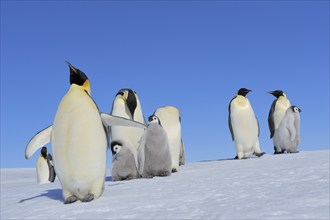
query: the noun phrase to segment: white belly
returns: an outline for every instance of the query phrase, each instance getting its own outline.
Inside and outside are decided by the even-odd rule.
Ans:
[[[119,126],[112,126],[111,129],[111,140],[124,140],[130,143],[137,150],[139,146],[139,142],[144,132],[144,129],[138,128]],[[125,118],[130,119],[130,117],[128,113],[128,110],[123,100],[117,100],[116,105],[113,109],[111,113],[112,115],[119,116]],[[134,118],[134,120],[143,124],[145,124],[144,118],[140,107],[139,104],[135,111]]]
[[[122,126],[114,126],[112,127],[111,128],[111,140],[123,140],[123,139],[128,142],[133,146],[134,146],[136,150],[137,150],[139,146],[139,142],[143,134],[144,130],[139,128],[126,127]]]
[[[244,153],[248,153],[252,152],[253,147],[257,143],[258,139],[258,124],[253,110],[249,103],[243,106],[239,105],[235,104],[237,103],[232,102],[231,111],[231,121],[235,140],[236,146],[240,145]]]
[[[287,109],[289,108],[291,104],[290,104],[289,100],[288,100],[284,98],[280,97],[278,101],[276,103],[274,114],[274,119],[275,129],[277,129],[279,127],[280,123],[284,117]]]
[[[172,162],[172,169],[174,169],[178,170],[179,166],[180,151],[181,145],[181,124],[179,120],[180,114],[178,109],[174,107],[170,106],[166,106],[156,110],[155,115],[160,119],[162,126],[166,132],[168,136],[170,150],[171,154]]]
[[[46,160],[41,156],[40,155],[36,163],[36,167],[37,181],[40,185],[41,184],[49,183],[49,168]]]
[[[89,190],[91,186],[96,181],[104,184],[106,168],[106,154],[107,142],[105,133],[99,113],[92,99],[87,96],[82,90],[71,90],[65,95],[60,104],[54,120],[52,134],[53,154],[54,166],[59,179],[61,181],[62,187],[67,189],[75,194],[80,194],[85,195]]]

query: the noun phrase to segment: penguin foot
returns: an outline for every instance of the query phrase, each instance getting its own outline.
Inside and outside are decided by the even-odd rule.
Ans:
[[[80,201],[85,202],[89,202],[93,200],[94,198],[94,194],[90,193],[88,194]]]
[[[279,154],[283,154],[285,152],[283,151],[280,152],[276,151],[275,150],[274,155]]]
[[[64,204],[70,204],[75,202],[79,199],[74,195],[67,197],[64,202]]]
[[[175,173],[179,171],[175,168],[173,168],[172,171],[172,173]],[[165,172],[166,172],[166,171],[165,170]]]
[[[274,146],[274,154],[282,154],[286,151],[283,150],[279,151],[278,152],[276,146]]]
[[[235,161],[237,159],[249,159],[249,157],[244,156],[241,158],[237,157],[239,156],[237,154],[235,158],[234,157]]]
[[[129,176],[124,179],[126,180],[131,180],[135,178],[133,176]]]
[[[171,175],[172,174],[168,171],[163,171],[161,172],[160,172],[158,176],[163,177]]]
[[[151,175],[146,175],[142,176],[144,178],[151,179],[155,176]]]
[[[260,153],[253,153],[258,157],[260,157],[264,155],[265,153],[266,152],[262,152]]]
[[[299,153],[299,151],[291,151],[293,152],[288,152],[291,153]]]

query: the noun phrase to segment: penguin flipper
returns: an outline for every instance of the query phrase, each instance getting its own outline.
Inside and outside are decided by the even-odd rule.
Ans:
[[[232,126],[231,121],[231,102],[237,97],[234,97],[230,102],[228,108],[228,113],[229,111],[228,118],[228,124],[230,132],[232,137],[232,141],[234,141],[234,135]]]
[[[278,100],[274,100],[271,106],[268,117],[268,124],[270,132],[270,138],[273,138],[275,131],[275,127],[274,116],[276,101]]]
[[[52,125],[48,127],[39,132],[35,135],[33,136],[29,142],[26,147],[25,154],[25,158],[28,159],[39,149],[44,146],[51,141],[51,139]]]
[[[185,164],[185,158],[186,160],[184,145],[183,139],[181,137],[180,155],[179,158],[179,164],[180,166]]]
[[[47,179],[51,182],[54,182],[56,177],[56,175],[54,167],[52,158],[51,154],[48,154],[46,160],[47,158],[47,162],[49,169],[49,179]]]
[[[145,151],[146,135],[147,137],[146,133],[148,132],[145,131],[141,138],[139,142],[140,142],[138,150],[138,171],[141,176],[142,176],[144,168],[145,158]]]
[[[290,136],[290,141],[293,142],[295,140],[297,132],[296,133],[296,129],[295,129],[293,120],[290,120],[289,124],[288,122],[288,126],[287,128],[289,132]]]
[[[260,135],[260,127],[259,122],[257,117],[255,117],[257,122],[258,130],[258,138]]]
[[[101,118],[104,125],[105,126],[124,126],[141,128],[146,129],[147,127],[147,126],[141,123],[125,118],[117,116],[111,115],[105,113],[101,113]]]

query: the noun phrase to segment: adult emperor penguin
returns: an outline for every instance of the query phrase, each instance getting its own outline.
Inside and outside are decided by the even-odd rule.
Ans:
[[[88,202],[99,197],[103,193],[106,171],[106,162],[107,138],[104,126],[118,125],[131,126],[140,126],[140,124],[129,120],[105,114],[100,114],[97,105],[91,97],[91,91],[89,81],[86,75],[81,71],[68,63],[70,71],[70,87],[68,91],[62,99],[58,107],[53,124],[35,135],[29,142],[26,148],[25,155],[26,159],[29,159],[37,149],[51,141],[55,170],[63,188],[64,205],[80,200],[83,202]]]
[[[46,147],[45,146],[41,148],[41,153],[38,159],[37,158],[36,167],[37,181],[39,184],[43,184],[47,183],[54,182],[56,175],[53,164],[53,162],[51,154],[49,154]]]
[[[138,168],[137,150],[130,144],[124,140],[115,140],[111,142],[112,160],[112,166],[111,171],[112,181],[118,181],[125,180],[134,179],[139,177]]]
[[[273,138],[274,147],[274,154],[279,154],[284,152],[278,151],[276,150],[280,148],[275,147],[277,146],[276,139],[274,138],[274,134],[279,126],[281,121],[283,118],[287,109],[291,106],[290,102],[287,97],[285,93],[281,90],[275,90],[267,93],[274,95],[277,99],[274,100],[271,106],[268,117],[268,124],[270,132],[270,138]]]
[[[140,175],[144,178],[151,178],[155,176],[167,176],[171,175],[172,167],[172,163],[168,137],[166,132],[163,128],[160,119],[155,115],[153,115],[148,118],[149,124],[143,135],[141,139],[140,144],[138,151],[138,168]]]
[[[185,153],[184,146],[181,134],[181,118],[179,110],[175,107],[171,106],[163,106],[165,107],[158,108],[154,113],[159,119],[161,122],[162,126],[165,130],[167,133],[169,141],[169,145],[171,154],[172,162],[172,172],[178,172],[180,163],[184,165],[185,159]]]
[[[282,120],[279,126],[276,130],[274,137],[277,141],[276,151],[281,152],[287,151],[289,153],[298,153],[297,148],[300,143],[300,114],[301,110],[296,106],[290,106],[286,111],[285,115]]]
[[[130,89],[120,89],[116,95],[112,106],[111,115],[119,116],[125,118],[139,122],[146,125],[146,122],[143,114],[141,105],[137,93]],[[112,140],[116,140],[120,139],[130,143],[137,150],[139,146],[139,140],[143,134],[144,130],[139,128],[133,127],[125,127],[117,126],[115,127],[111,127],[110,135]]]
[[[237,95],[230,101],[228,109],[229,113],[228,121],[229,127],[232,137],[235,143],[237,154],[236,158],[240,159],[244,159],[248,158],[252,153],[259,157],[265,154],[260,150],[259,141],[259,124],[251,105],[249,101],[245,96],[252,91],[245,88],[238,89]]]

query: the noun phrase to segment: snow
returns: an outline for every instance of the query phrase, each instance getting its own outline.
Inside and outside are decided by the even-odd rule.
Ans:
[[[57,178],[54,183],[38,185],[34,168],[18,169],[1,169],[1,219],[60,219],[64,218],[83,219],[204,219],[305,219],[329,219],[329,150],[324,151],[317,151],[301,152],[297,154],[271,155],[265,155],[260,158],[253,158],[245,160],[235,160],[229,159],[191,163],[180,167],[180,171],[168,177],[156,177],[152,179],[139,179],[117,182],[112,182],[110,175],[106,179],[104,193],[100,198],[89,203],[78,202],[68,205],[63,204],[61,185]]]

